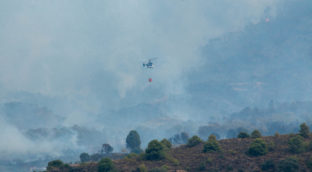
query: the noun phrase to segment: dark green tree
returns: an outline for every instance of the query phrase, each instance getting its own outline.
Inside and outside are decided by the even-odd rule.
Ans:
[[[148,146],[145,152],[145,156],[147,160],[160,160],[165,158],[165,149],[164,145],[157,140],[151,140],[153,141],[149,142]]]
[[[115,168],[113,163],[111,159],[107,158],[103,158],[103,159],[99,161],[98,166],[98,172],[111,172],[115,171]]]
[[[249,138],[251,136],[246,132],[240,132],[237,137],[240,138]]]
[[[170,143],[167,139],[163,139],[161,142],[166,148],[170,149],[172,146],[171,141]]]
[[[310,134],[309,127],[305,124],[307,123],[302,123],[300,126],[299,135],[300,135],[305,138],[308,138]]]
[[[187,147],[193,147],[203,142],[198,136],[194,136],[190,138],[187,143]]]
[[[267,145],[264,140],[260,139],[262,138],[257,138],[256,140],[252,142],[247,152],[248,154],[249,155],[254,156],[258,156],[265,155],[268,151]]]
[[[259,130],[255,130],[251,133],[251,137],[254,138],[261,138],[262,136]]]
[[[303,137],[299,135],[294,135],[296,136],[291,137],[288,142],[290,152],[295,153],[301,153],[305,151],[304,141]]]
[[[137,131],[133,130],[131,130],[128,135],[126,139],[126,145],[128,149],[130,149],[131,152],[136,153],[140,153],[141,151],[140,147],[141,143],[140,137]]]
[[[90,161],[90,157],[88,153],[81,153],[80,156],[80,160],[82,163]]]
[[[65,164],[60,160],[56,160],[48,162],[48,165],[47,170],[52,170],[54,168],[60,168]]]
[[[203,153],[204,152],[217,152],[221,151],[220,145],[219,144],[217,140],[215,135],[210,135],[207,142],[204,145]]]
[[[113,147],[111,145],[107,144],[103,144],[102,146],[101,153],[109,154],[113,152]]]

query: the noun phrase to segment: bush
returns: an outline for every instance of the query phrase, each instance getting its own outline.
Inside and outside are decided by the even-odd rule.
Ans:
[[[142,164],[134,171],[132,172],[148,172],[148,170],[146,166],[144,165],[146,164]]]
[[[290,138],[288,143],[290,152],[295,153],[301,153],[305,151],[304,141],[303,137],[300,136],[300,135],[296,135]]]
[[[280,161],[278,165],[278,171],[281,172],[297,172],[299,169],[299,164],[297,158],[292,157],[288,157],[290,158],[287,158],[283,160]]]
[[[272,142],[270,142],[267,144],[268,148],[268,151],[272,152],[273,150],[274,152],[275,146],[274,142],[270,141]]]
[[[308,168],[308,170],[309,168],[311,172],[312,170],[312,158],[311,156],[308,160],[307,159],[305,163]]]
[[[111,172],[115,171],[115,168],[113,163],[111,159],[107,158],[103,158],[98,164],[98,172]]]
[[[264,140],[263,140],[260,138],[257,139],[253,142],[251,144],[249,148],[247,153],[252,156],[259,156],[264,155],[266,154],[268,150],[267,149],[267,145]]]
[[[160,160],[165,158],[165,156],[164,145],[160,143],[160,142],[156,140],[152,140],[148,145],[148,146],[145,152],[146,154],[145,153],[145,158],[148,160]]]
[[[217,152],[221,151],[221,149],[217,140],[216,141],[216,137],[214,135],[210,135],[208,140],[207,143],[204,144],[204,147],[203,152]]]
[[[170,143],[167,139],[163,139],[161,142],[166,148],[170,149],[172,146],[171,141]]]
[[[193,147],[203,142],[202,141],[198,136],[193,136],[193,137],[189,139],[187,143],[187,147]]]
[[[264,162],[261,166],[261,170],[264,171],[275,171],[275,164],[273,160],[268,160]]]
[[[80,156],[80,160],[82,163],[90,161],[90,157],[88,153],[81,153]]]
[[[56,160],[48,162],[48,166],[47,169],[50,170],[54,168],[60,168],[65,164],[60,160]]]
[[[310,133],[309,128],[306,124],[307,123],[302,123],[300,126],[300,128],[299,135],[305,138],[308,138]]]
[[[130,148],[130,151],[135,153],[139,150],[141,150],[140,148],[141,142],[139,134],[138,135],[137,131],[133,130],[131,131],[130,131],[126,139],[126,145],[129,150]]]
[[[251,133],[251,137],[254,138],[258,138],[262,137],[262,136],[260,132],[261,131],[255,130]]]
[[[162,168],[154,168],[148,171],[151,172],[165,172],[169,171],[165,168],[161,167]]]
[[[237,137],[240,138],[249,138],[251,136],[246,132],[240,132]]]

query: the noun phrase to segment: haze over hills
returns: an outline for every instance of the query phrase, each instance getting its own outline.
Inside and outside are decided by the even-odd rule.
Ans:
[[[108,142],[113,145],[117,151],[125,147],[124,140],[129,130],[136,129],[140,133],[144,147],[152,138],[168,138],[183,131],[205,137],[212,132],[217,133],[220,138],[231,137],[231,131],[241,127],[248,130],[257,128],[267,135],[277,131],[284,133],[294,132],[299,123],[304,122],[311,124],[312,70],[312,4],[311,0],[257,1],[240,0],[235,3],[225,1],[162,1],[148,2],[100,1],[86,2],[82,0],[58,2],[49,0],[41,1],[0,1],[0,23],[3,27],[0,33],[0,127],[0,139],[8,141],[0,143],[1,160],[18,160],[29,162],[71,155],[65,159],[75,161],[74,157],[83,152],[97,152],[102,143]],[[152,56],[158,58],[155,69],[147,71],[141,67],[141,63]],[[146,82],[149,77],[154,78],[152,83]]]

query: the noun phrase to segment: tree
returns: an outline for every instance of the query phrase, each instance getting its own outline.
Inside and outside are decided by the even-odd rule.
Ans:
[[[141,142],[140,137],[137,131],[133,130],[131,130],[128,135],[126,139],[126,144],[128,149],[130,149],[130,151],[134,153],[138,152],[138,150],[142,150],[140,148]]]
[[[246,132],[241,132],[238,134],[238,138],[249,138],[251,136]]]
[[[115,171],[115,168],[113,163],[111,159],[107,158],[103,158],[98,164],[98,172],[111,172]]]
[[[80,156],[80,160],[82,163],[90,161],[90,157],[88,153],[81,153]]]
[[[193,147],[203,142],[202,141],[198,136],[194,136],[188,140],[187,147]]]
[[[164,149],[165,151],[164,145],[157,140],[151,140],[153,141],[149,142],[148,146],[145,152],[146,153],[145,156],[147,160],[160,160],[165,158],[165,153]]]
[[[275,164],[273,160],[271,159],[266,161],[261,165],[261,170],[264,171],[275,171]]]
[[[293,153],[301,153],[305,151],[304,142],[304,141],[303,137],[299,135],[294,135],[296,136],[291,137],[288,142],[289,148],[289,150]]]
[[[212,135],[210,135],[208,139],[207,143],[204,144],[204,147],[203,152],[217,152],[221,151],[221,149],[218,142],[216,138],[216,136]]]
[[[60,168],[65,164],[60,160],[56,160],[48,162],[48,167],[47,168],[48,170],[52,170],[54,168]]]
[[[103,144],[102,146],[101,153],[110,154],[112,151],[113,153],[113,147],[111,145],[107,144]]]
[[[300,129],[299,134],[300,135],[305,138],[308,138],[310,133],[309,128],[306,124],[307,123],[303,123],[300,125]]]
[[[166,148],[170,149],[172,146],[171,141],[170,143],[167,139],[163,139],[161,142]]]
[[[251,137],[254,138],[258,138],[262,137],[262,136],[259,130],[255,130],[251,133]]]
[[[283,172],[297,172],[299,170],[299,166],[298,159],[294,157],[291,157],[287,158],[283,160],[280,161],[278,165],[278,171]]]
[[[267,145],[264,140],[260,139],[262,138],[258,138],[253,142],[252,142],[247,152],[249,155],[254,156],[258,156],[265,155],[268,151]]]

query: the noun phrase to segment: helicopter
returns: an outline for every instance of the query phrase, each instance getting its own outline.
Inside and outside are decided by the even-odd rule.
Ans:
[[[155,58],[151,59],[149,59],[147,63],[143,63],[143,67],[151,69],[155,67],[154,66],[153,60],[157,59]]]

